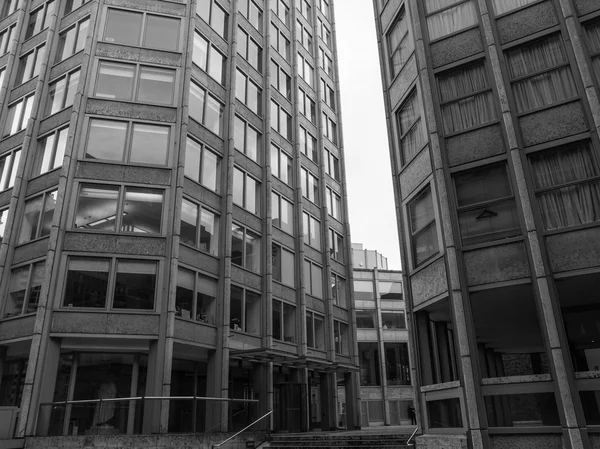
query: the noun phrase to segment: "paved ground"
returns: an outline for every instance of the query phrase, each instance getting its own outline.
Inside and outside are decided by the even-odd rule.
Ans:
[[[376,426],[374,427],[366,427],[359,430],[347,430],[343,429],[331,431],[321,431],[319,430],[294,434],[290,433],[276,433],[273,435],[309,435],[317,433],[318,434],[338,434],[351,436],[352,435],[366,435],[375,434],[379,435],[396,434],[411,434],[415,430],[416,426]]]

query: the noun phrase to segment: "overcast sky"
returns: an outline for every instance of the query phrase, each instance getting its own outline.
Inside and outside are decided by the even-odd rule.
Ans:
[[[346,165],[351,233],[353,243],[362,243],[366,249],[376,250],[388,258],[389,269],[400,269],[401,265],[388,143],[375,24],[372,0],[337,0],[335,12],[341,95],[344,150]]]

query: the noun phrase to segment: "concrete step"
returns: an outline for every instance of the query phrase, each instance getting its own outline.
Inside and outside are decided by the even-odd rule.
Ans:
[[[326,447],[324,446],[317,446],[313,444],[301,444],[287,445],[283,446],[275,444],[269,444],[269,449],[310,449],[316,447]],[[399,449],[412,447],[405,444],[397,444],[399,443],[384,445],[371,445],[367,443],[359,447],[366,449],[372,448],[381,449]],[[358,446],[355,445],[351,446],[340,445],[340,446],[335,445],[336,449],[354,449]]]
[[[277,446],[278,447],[290,447],[300,445],[309,445],[313,447],[333,447],[337,448],[342,447],[362,447],[366,446],[373,447],[379,447],[390,446],[401,444],[405,444],[408,438],[396,439],[389,439],[371,439],[349,440],[344,439],[336,440],[326,439],[328,440],[301,440],[279,441],[270,441],[271,447]]]

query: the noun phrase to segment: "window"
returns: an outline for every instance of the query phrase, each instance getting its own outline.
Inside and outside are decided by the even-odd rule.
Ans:
[[[408,343],[398,343],[384,342],[384,348],[386,367],[386,377],[388,385],[411,385],[410,376],[410,370],[408,350]]]
[[[77,69],[49,84],[48,92],[48,96],[45,107],[44,116],[48,116],[73,105],[74,100],[78,85],[80,76],[80,69]]]
[[[291,100],[291,78],[274,60],[270,60],[271,85],[280,92],[283,96],[289,100]]]
[[[321,299],[323,298],[323,270],[321,266],[317,265],[309,259],[304,259],[304,281],[306,293],[318,298]]]
[[[262,49],[256,41],[249,36],[242,28],[238,27],[237,34],[237,51],[253,68],[262,73]]]
[[[337,320],[334,320],[334,348],[336,353],[344,355],[349,355],[348,336],[348,326],[347,324]]]
[[[20,407],[23,393],[28,365],[28,359],[24,358],[19,358],[17,359],[4,361],[2,374],[0,377],[0,406],[7,407]]]
[[[261,8],[258,4],[251,0],[240,0],[238,3],[239,10],[244,17],[249,21],[252,26],[260,32],[262,32],[262,19],[263,13]]]
[[[495,15],[500,15],[513,10],[528,5],[538,0],[492,0],[492,3]]]
[[[112,8],[108,8],[104,33],[104,41],[124,45],[139,46],[164,50],[176,51],[179,46],[179,39],[181,24],[181,19],[178,18],[119,9]]]
[[[84,49],[89,27],[89,18],[86,18],[64,31],[60,32],[58,47],[55,62],[59,62],[65,59]]]
[[[225,65],[226,57],[221,52],[196,30],[195,29],[194,38],[194,44],[192,58],[194,64],[207,73],[216,81],[221,84],[225,84]]]
[[[561,36],[556,34],[506,52],[508,70],[512,83],[513,92],[518,112],[523,112],[547,106],[576,97],[577,92]]]
[[[221,157],[207,148],[207,147],[188,136],[186,142],[186,151],[184,172],[185,176],[215,192],[220,191],[221,161]]]
[[[311,160],[316,163],[318,163],[318,154],[317,141],[315,137],[307,131],[304,127],[300,125],[300,137],[299,135],[300,147],[301,153],[308,157]]]
[[[295,254],[280,245],[272,244],[272,256],[271,260],[272,264],[272,270],[273,280],[282,283],[291,287],[295,286]]]
[[[90,0],[66,0],[66,4],[65,8],[64,15],[66,15],[78,8],[89,1]]]
[[[324,148],[324,153],[323,151],[325,162],[324,160],[326,174],[333,178],[335,180],[339,182],[341,181],[340,168],[340,162],[338,158],[331,152]]]
[[[184,244],[192,246],[215,256],[219,255],[218,247],[219,241],[219,216],[210,210],[200,205],[185,198],[182,199],[181,217],[180,242]]]
[[[303,167],[301,169],[301,187],[303,196],[312,202],[318,205],[320,201],[319,194],[319,179]]]
[[[303,235],[304,243],[320,251],[321,249],[321,225],[320,221],[315,218],[307,213],[303,211]]]
[[[376,310],[356,310],[356,324],[358,329],[375,329],[377,321],[377,314]]]
[[[454,180],[457,195],[459,222],[463,245],[475,244],[482,242],[496,240],[519,235],[521,231],[513,194],[505,165],[494,165],[494,166],[479,168],[455,175]]]
[[[20,228],[20,232],[17,244],[21,244],[39,238],[47,236],[50,234],[54,212],[56,206],[57,194],[57,190],[53,190],[34,197],[25,201],[23,217]]]
[[[374,290],[374,286],[372,281],[356,280],[353,282],[355,294],[355,300],[372,301],[373,306],[374,308],[375,295]]]
[[[420,119],[423,114],[421,107],[420,99],[416,90],[415,90],[404,103],[396,114],[399,131],[400,141],[400,148],[399,163],[403,165],[409,162],[418,152],[423,146],[426,141],[424,125],[424,121]]]
[[[306,315],[306,323],[307,345],[309,348],[313,348],[318,350],[325,351],[324,324],[324,316],[307,310]]]
[[[406,14],[406,10],[402,10],[402,11],[386,35],[388,49],[390,56],[389,66],[390,72],[390,79],[394,79],[395,77],[406,63],[409,57],[412,53],[414,49],[414,44],[408,33],[408,27]]]
[[[561,422],[554,391],[536,392],[530,392],[526,393],[519,390],[518,393],[513,393],[493,395],[485,395],[484,400],[488,423],[491,428],[496,427],[507,428],[525,426],[540,428],[537,426],[559,426]],[[586,413],[590,412],[589,406],[594,407],[593,402],[586,403],[584,396],[590,394],[586,399],[595,398],[596,393],[592,391],[579,390],[585,405],[584,409]],[[440,410],[437,416],[448,421],[447,413],[453,410]],[[456,422],[453,427],[462,427],[462,422]],[[459,406],[454,409],[459,412]],[[498,410],[503,410],[502,414]]]
[[[450,134],[480,125],[496,119],[496,112],[492,92],[487,77],[485,65],[482,61],[437,76],[440,95],[442,115],[445,133]]]
[[[0,10],[0,20],[5,18],[15,12],[19,1],[17,0],[4,0],[2,6]]]
[[[438,241],[434,209],[431,190],[428,187],[409,203],[408,208],[410,236],[413,260],[416,267],[434,255],[438,253]]]
[[[477,24],[478,20],[476,8],[472,0],[465,1],[461,0],[425,0],[425,9],[427,17],[427,25],[429,32],[429,37],[431,41],[473,26]]]
[[[187,319],[191,319],[199,322],[215,325],[216,302],[218,281],[217,280],[187,269],[179,267],[177,277],[176,300],[176,316]]]
[[[80,184],[74,223],[74,228],[107,232],[118,232],[152,234],[161,234],[164,194],[164,190],[138,187],[92,184]]]
[[[359,358],[360,376],[360,382],[361,386],[381,386],[381,376],[379,356],[379,344],[374,342],[359,342],[358,345]],[[374,401],[369,401],[370,403]]]
[[[270,0],[270,8],[274,13],[286,26],[290,27],[290,9],[284,0]]]
[[[324,134],[332,143],[337,145],[338,142],[337,137],[337,126],[333,119],[332,119],[324,112],[322,112],[322,122],[323,130]]]
[[[262,89],[245,74],[238,69],[236,69],[236,85],[235,92],[236,98],[248,107],[253,112],[258,115],[262,115]]]
[[[326,104],[334,111],[336,111],[336,99],[335,92],[327,83],[324,79],[321,79],[321,85],[323,96],[325,103]]]
[[[5,233],[7,221],[8,221],[8,216],[9,210],[10,209],[6,208],[0,211],[0,243],[1,243]]]
[[[312,35],[308,29],[304,27],[301,21],[297,19],[296,26],[296,34],[298,39],[304,48],[312,54]]]
[[[271,173],[287,185],[292,185],[293,179],[292,157],[271,142]]]
[[[261,273],[261,255],[260,236],[242,226],[232,223],[231,248],[231,263],[257,273]]]
[[[67,140],[69,131],[68,127],[56,130],[40,139],[39,138],[37,151],[35,156],[32,175],[35,176],[48,172],[62,166]]]
[[[319,34],[319,36],[325,44],[329,47],[331,47],[332,40],[331,39],[331,33],[329,29],[323,22],[319,17],[318,19],[317,18],[318,22],[317,30]]]
[[[271,99],[271,103],[270,120],[271,128],[278,132],[281,135],[288,140],[292,140],[292,122],[291,116],[285,109]]]
[[[328,1],[326,0],[319,0],[319,8],[324,16],[329,20],[331,19],[330,14],[330,6]]]
[[[6,73],[6,66],[0,69],[0,88],[4,87],[3,86]]]
[[[327,202],[328,214],[337,220],[340,221],[342,220],[342,211],[341,198],[339,194],[335,192],[329,187],[326,188]]]
[[[314,70],[310,63],[307,61],[301,53],[297,53],[298,59],[298,74],[309,86],[314,87],[313,80],[314,82]]]
[[[290,62],[290,41],[285,35],[278,27],[271,23],[270,36],[270,44],[286,61]]]
[[[296,307],[285,302],[273,299],[272,304],[272,325],[273,339],[283,341],[290,343],[296,343]]]
[[[382,300],[403,300],[402,289],[402,283],[399,281],[379,281],[378,285],[379,289],[379,293]]]
[[[223,128],[223,121],[224,105],[204,88],[193,81],[190,83],[189,112],[189,116],[215,134],[221,136]]]
[[[118,309],[154,310],[157,285],[158,261],[114,258],[76,257],[69,257],[66,279],[65,294],[62,307],[81,308]]]
[[[402,311],[395,312],[391,311],[387,312],[388,311],[382,311],[381,314],[382,321],[382,325],[383,329],[406,329],[406,324],[405,313]]]
[[[5,154],[0,157],[0,191],[13,187],[15,181],[20,159],[21,153],[21,148],[11,151]]]
[[[0,55],[3,55],[11,51],[14,44],[13,36],[15,25],[11,25],[3,30],[0,34]],[[15,1],[17,0],[12,0]]]
[[[122,162],[137,164],[149,164],[165,166],[167,164],[170,142],[170,127],[166,126],[140,122],[109,120],[98,118],[90,118],[87,141],[85,149],[84,157],[88,159]]]
[[[529,156],[537,201],[546,230],[558,229],[593,222],[600,220],[600,182],[598,169],[592,153],[592,147],[588,141],[571,146],[535,153]]]
[[[223,39],[227,40],[228,19],[228,15],[225,9],[218,4],[215,0],[206,0],[200,1],[196,4],[196,13],[220,35]]]
[[[344,240],[342,235],[332,229],[329,229],[329,257],[343,264],[345,259],[344,254]]]
[[[585,23],[584,27],[584,34],[590,51],[592,62],[593,67],[597,78],[600,79],[600,20],[596,20]],[[1,32],[0,36],[2,36]]]
[[[314,124],[316,119],[316,108],[315,101],[307,94],[301,89],[298,89],[298,94],[299,112],[303,114],[310,122]]]
[[[41,69],[41,65],[44,59],[45,49],[45,45],[40,45],[28,53],[20,57],[16,76],[15,85],[18,85],[38,76]]]
[[[311,10],[312,10],[310,2],[307,0],[296,0],[296,7],[300,12],[303,17],[310,23],[308,24],[312,24],[312,14]]]
[[[275,192],[271,192],[271,213],[272,225],[294,236],[294,223],[293,216],[294,218],[293,203],[285,198],[281,195]]]
[[[262,136],[256,129],[247,123],[247,122],[236,115],[234,118],[234,147],[251,159],[258,162],[258,158],[261,140]]]
[[[43,30],[49,27],[55,8],[55,4],[54,0],[50,0],[40,7],[36,9],[30,13],[29,19],[26,30],[25,37],[25,41]]]
[[[233,183],[233,203],[257,215],[260,215],[260,182],[245,172],[234,166]]]
[[[45,270],[45,261],[41,261],[32,264],[17,268],[11,270],[9,285],[9,291],[7,296],[3,315],[5,318],[24,314],[33,313],[37,311]]]
[[[31,115],[34,101],[34,94],[29,95],[18,100],[14,103],[8,106],[7,116],[4,129],[3,136],[4,137],[14,134],[26,128],[29,119]]]
[[[347,308],[346,289],[346,280],[337,274],[332,271],[331,278],[331,283],[333,304],[342,308]]]
[[[260,335],[261,294],[235,286],[231,286],[230,311],[230,330],[243,332],[256,335]]]
[[[175,70],[148,66],[120,63],[109,61],[100,61],[95,89],[95,96],[102,98],[162,104],[167,105],[173,105],[175,77]]]

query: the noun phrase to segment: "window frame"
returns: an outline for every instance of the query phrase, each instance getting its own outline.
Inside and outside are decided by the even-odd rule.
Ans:
[[[252,0],[240,0],[239,3],[241,5],[238,10],[241,12],[242,16],[244,16],[250,25],[254,27],[258,32],[262,34],[263,22],[263,10],[261,6]],[[257,21],[256,26],[253,22],[252,6],[258,12],[257,17]]]
[[[290,41],[283,31],[280,30],[278,26],[271,22],[270,25],[270,40],[269,44],[276,50],[279,55],[283,57],[285,61],[290,62],[291,56],[291,43]],[[276,45],[273,44],[275,40]],[[283,44],[283,48],[281,48]]]
[[[342,198],[340,194],[332,189],[330,186],[326,186],[327,198],[327,205],[328,215],[340,222],[342,222],[343,212]],[[339,209],[333,206],[339,205]]]
[[[310,214],[306,211],[303,211],[303,243],[319,251],[323,250],[322,249],[322,244],[321,225],[321,221],[317,218]],[[316,230],[317,235],[313,236],[311,229],[312,228],[311,223],[315,222]],[[313,241],[318,242],[318,247],[312,244]]]
[[[428,33],[427,35],[430,43],[436,42],[464,32],[468,30],[479,26],[479,19],[477,12],[476,2],[472,0],[455,0],[455,2],[447,6],[444,6],[431,12],[427,12],[427,5],[424,3],[425,28],[427,28]],[[448,33],[439,35],[432,38],[428,19],[437,15],[442,14],[452,9],[467,3],[471,3],[475,11],[475,23],[471,24]]]
[[[58,113],[68,108],[73,106],[81,78],[81,67],[78,67],[54,79],[48,83],[46,102],[44,106],[44,118]],[[51,101],[50,93],[52,92],[52,87],[55,86],[63,80],[65,80],[65,86],[62,92],[60,92],[61,96],[58,108],[55,112],[51,112],[54,105],[55,96]],[[77,75],[77,84],[72,85],[72,78]],[[70,91],[72,86],[75,92]],[[70,99],[72,102],[68,104]]]
[[[241,224],[239,224],[233,221],[231,227],[231,234],[230,239],[234,239],[234,228],[239,228],[242,232],[242,243],[241,264],[235,263],[233,255],[231,255],[231,264],[253,273],[260,274],[263,272],[262,265],[262,235],[250,228]],[[256,246],[252,248],[258,248],[258,253],[257,258],[258,262],[258,266],[254,267],[247,267],[247,248],[250,240],[247,239],[248,234],[252,234]],[[233,243],[230,247],[233,248]]]
[[[278,92],[286,98],[286,99],[291,101],[292,97],[292,86],[291,77],[274,59],[270,59],[270,74],[271,86],[275,88]],[[284,86],[282,86],[282,75],[284,78]],[[276,77],[275,75],[273,72],[276,72]]]
[[[274,143],[272,141],[270,147],[271,151],[270,158],[271,174],[276,177],[282,182],[291,187],[294,185],[293,178],[294,178],[293,161],[293,157],[284,150]],[[284,157],[287,158],[287,162],[289,162],[289,165],[286,165],[286,170],[282,166],[282,160]],[[276,152],[277,156],[277,167],[273,163],[273,159]],[[285,172],[285,176],[281,175]]]
[[[320,195],[321,187],[319,182],[319,178],[312,173],[307,167],[301,166],[301,179],[300,186],[301,184],[302,197],[316,205],[320,205],[321,201]],[[312,190],[311,187],[311,177],[312,179]]]
[[[188,133],[186,137],[186,145],[185,154],[187,159],[187,145],[190,140],[195,144],[200,147],[199,167],[198,168],[198,178],[196,179],[189,176],[184,171],[184,177],[218,194],[221,190],[221,185],[222,155],[217,152],[194,136]],[[205,174],[204,169],[205,159],[204,152],[209,152],[213,156],[214,156],[217,162],[217,168],[215,172],[215,183],[216,189],[213,189],[212,187],[205,183],[204,176]],[[186,166],[191,166],[191,164],[186,164]]]
[[[437,256],[440,252],[440,243],[437,234],[437,217],[435,204],[435,200],[431,186],[429,183],[426,187],[414,195],[406,205],[406,210],[408,237],[410,241],[411,255],[412,266],[416,268],[427,263],[430,260]],[[418,229],[412,229],[412,223],[411,206],[427,194],[431,195],[432,207],[432,218],[429,220]],[[421,261],[417,261],[417,255],[415,241],[417,237],[425,232],[431,227],[435,227],[437,250]]]
[[[0,56],[11,52],[14,45],[12,37],[16,27],[16,24],[12,24],[0,31]]]
[[[407,15],[406,7],[404,5],[393,20],[391,25],[385,33],[385,40],[389,55],[388,60],[388,71],[390,83],[397,77],[407,63],[410,56],[414,51],[414,44],[411,34],[409,30],[410,26],[409,19]],[[394,69],[394,55],[402,50],[403,46],[405,42],[410,42],[412,48],[410,50],[407,58],[396,71]],[[399,40],[397,47],[393,48],[391,42],[390,38],[397,26],[400,26],[403,19],[405,22],[406,30],[405,31]]]
[[[338,133],[337,124],[326,112],[322,110],[322,118],[323,134],[333,145],[338,146]]]
[[[280,243],[272,242],[271,247],[272,278],[273,281],[294,289],[296,285],[296,253]],[[288,257],[291,256],[292,264],[291,270],[292,282],[288,284],[286,277],[284,274],[284,267],[289,267],[289,265],[285,263],[283,255],[284,252],[288,253]],[[276,251],[279,251],[279,260],[277,260]],[[279,279],[277,279],[277,271],[279,274]],[[277,268],[276,265],[280,265]]]
[[[147,236],[164,236],[167,225],[165,216],[168,202],[168,193],[165,188],[149,187],[144,184],[116,183],[106,183],[95,181],[89,182],[77,182],[73,190],[77,195],[76,200],[72,209],[69,230],[78,232],[126,235]],[[162,195],[160,222],[160,231],[157,233],[143,233],[132,231],[123,231],[123,217],[125,216],[126,196],[128,190],[142,189],[153,190]],[[98,188],[113,188],[118,190],[115,212],[115,219],[114,230],[96,229],[81,226],[77,226],[76,222],[81,199],[81,189],[85,187]]]
[[[200,271],[196,268],[192,268],[179,264],[177,271],[177,275],[176,290],[180,287],[179,283],[180,275],[180,271],[189,271],[194,277],[194,284],[192,293],[193,299],[189,318],[184,317],[180,309],[178,311],[177,300],[177,291],[176,294],[176,302],[175,300],[176,310],[175,314],[176,318],[188,320],[206,325],[216,326],[216,319],[215,315],[217,304],[219,300],[219,292],[218,285],[219,279],[210,276],[205,273]],[[208,296],[208,294],[200,291],[200,278],[205,278],[216,284],[216,292],[211,309],[204,315],[198,312],[198,293]]]
[[[263,50],[262,45],[255,40],[250,33],[249,33],[242,27],[238,23],[237,31],[239,37],[239,33],[243,33],[245,36],[245,48],[243,48],[243,52],[240,51],[241,47],[240,43],[240,39],[238,39],[236,50],[239,55],[252,67],[260,73],[263,74],[262,60],[262,56]],[[255,58],[250,58],[251,52],[251,42],[257,50]],[[251,62],[254,60],[256,61],[256,66]],[[246,0],[249,2],[254,3],[252,0]]]
[[[263,116],[262,106],[263,100],[263,91],[261,85],[256,82],[246,73],[238,67],[236,69],[236,79],[235,98],[238,100],[251,111],[259,117]],[[256,108],[252,107],[253,102],[251,102],[251,91],[250,86],[252,85],[257,94],[256,103]],[[239,90],[239,83],[243,78],[244,84],[244,97],[243,99],[238,96]]]
[[[269,0],[270,8],[278,18],[286,27],[291,28],[291,8],[282,0]]]
[[[245,155],[250,159],[260,164],[260,157],[262,153],[263,136],[260,130],[239,115],[235,114],[234,117],[234,131],[235,129],[235,120],[237,119],[243,125],[244,133],[244,141],[241,149],[237,147],[235,140],[235,131],[234,134],[234,148]],[[248,128],[250,128],[256,133],[257,137],[256,148],[256,152],[255,157],[252,156],[250,151],[248,148]]]
[[[313,124],[316,124],[316,102],[309,94],[305,92],[302,88],[298,87],[298,105],[299,111],[307,120]]]
[[[44,3],[29,13],[29,17],[26,23],[25,28],[26,30],[24,40],[26,41],[35,36],[49,27],[49,21],[56,8],[58,2],[55,2],[55,0],[49,0]],[[32,16],[34,13],[37,14],[40,12],[42,13],[41,20],[38,20],[37,15],[36,16],[32,26]],[[50,15],[48,14],[50,9]],[[38,27],[38,22],[39,24],[39,30]]]
[[[307,347],[316,350],[325,352],[327,347],[325,335],[325,317],[323,314],[310,310],[306,310],[305,320],[306,324],[307,340]],[[316,318],[314,317],[318,317],[322,324],[322,334],[318,337],[315,324]],[[321,341],[322,346],[318,345]],[[311,324],[309,327],[309,321]],[[312,341],[312,345],[309,343]]]
[[[187,241],[183,241],[181,229],[181,223],[180,224],[180,244],[193,248],[206,254],[209,254],[218,258],[220,254],[220,228],[221,214],[203,204],[189,196],[184,195],[182,199],[182,211],[183,209],[183,201],[190,203],[196,208],[196,221],[195,226],[196,228],[194,244],[188,243]],[[214,215],[214,232],[211,239],[211,244],[213,241],[215,245],[211,245],[211,250],[206,250],[202,248],[202,212],[205,210]],[[180,222],[184,221],[181,217]]]
[[[296,344],[296,337],[297,339],[296,330],[296,317],[297,309],[296,305],[290,303],[286,301],[276,298],[272,298],[272,304],[273,326],[275,329],[275,312],[276,314],[274,303],[278,303],[281,305],[279,311],[279,318],[280,326],[281,338],[277,338],[273,330],[273,339],[275,340],[284,342],[288,344]],[[289,336],[286,331],[287,326],[285,316],[285,308],[287,307],[293,311],[292,330],[293,335]]]
[[[337,319],[333,319],[334,343],[334,353],[341,355],[349,355],[349,331],[350,327],[348,323],[342,321]],[[345,326],[345,331],[343,331],[343,326]]]
[[[271,193],[271,207],[272,209],[271,220],[273,227],[279,229],[283,232],[293,236],[295,235],[294,228],[295,221],[294,218],[294,203],[282,194],[282,193],[272,190]],[[289,218],[289,224],[283,227],[283,222],[281,218],[282,214],[282,206],[283,202],[288,203],[291,214]],[[280,225],[274,224],[276,219],[274,218],[276,215],[279,220]],[[273,212],[277,212],[276,214]]]
[[[319,163],[318,150],[317,138],[306,128],[300,124],[299,133],[299,140],[301,153],[309,159],[314,162],[318,164]],[[309,151],[309,142],[311,142],[312,151]]]
[[[86,16],[86,17],[67,27],[59,32],[59,40],[55,60],[55,65],[63,61],[84,50],[86,40],[89,33],[90,16]],[[74,35],[75,37],[72,43],[72,47],[65,56],[66,43],[68,42],[67,35],[71,30],[75,30]],[[84,37],[81,33],[83,23],[86,23],[85,29],[87,34]],[[77,48],[81,46],[81,40],[83,37],[83,44],[82,48],[78,50]]]
[[[298,75],[305,81],[307,85],[314,89],[315,74],[315,70],[312,64],[308,60],[302,53],[298,52],[297,57]]]
[[[329,247],[329,257],[334,260],[344,265],[346,258],[344,252],[345,248],[344,241],[345,239],[343,235],[334,229],[330,228],[328,233]]]
[[[50,221],[47,233],[44,233],[43,225],[45,217],[44,217],[46,210],[47,202],[54,194],[55,198],[54,201],[56,202],[58,193],[58,189],[56,188],[52,190],[48,190],[32,195],[25,199],[21,219],[16,245],[24,245],[50,236],[53,218],[56,209],[54,207]],[[23,234],[26,228],[24,223],[26,219],[25,214],[27,204],[37,200],[41,198],[40,208],[36,211],[38,215],[35,225],[35,234],[28,236]]]
[[[62,127],[58,127],[44,134],[37,139],[37,147],[32,168],[32,178],[39,176],[62,167],[62,164],[67,144],[69,129],[67,125]],[[53,141],[49,156],[47,159],[49,163],[47,170],[43,171],[43,164],[46,159],[46,145],[47,139],[52,136],[53,137]],[[61,142],[60,136],[63,131],[67,133],[64,143],[65,147],[59,150],[59,146]],[[38,160],[39,162],[39,171],[38,168]],[[41,154],[43,157],[39,158]]]
[[[46,48],[45,41],[19,57],[19,62],[17,68],[17,73],[15,81],[15,85],[18,86],[23,84],[39,76],[41,69],[41,64],[45,58]],[[31,64],[28,63],[30,55],[33,59]]]
[[[15,182],[19,164],[20,162],[22,148],[19,146],[0,155],[0,166],[1,170],[0,183],[0,191],[4,191],[13,187]]]
[[[339,158],[331,151],[324,147],[323,149],[324,159],[324,163],[325,173],[332,179],[341,184],[341,162]]]
[[[199,5],[202,3],[200,2],[196,4],[196,9],[195,14],[214,30],[217,34],[225,40],[227,40],[227,36],[230,24],[229,21],[229,13],[227,9],[214,0],[207,0],[209,3],[209,18],[204,18],[199,12]],[[223,14],[224,18],[223,28],[222,32],[213,25],[213,20],[215,17],[214,12],[214,8],[219,8]]]
[[[243,177],[242,194],[242,204],[237,203],[235,199],[235,193],[233,196],[233,203],[256,216],[260,217],[261,215],[262,200],[261,196],[262,190],[262,182],[258,179],[248,172],[239,167],[240,166],[234,165],[234,178],[233,182],[235,185],[235,170],[237,170],[241,173]],[[248,208],[249,204],[248,205],[249,200],[248,195],[252,193],[248,191],[248,184],[247,179],[248,177],[252,179],[255,183],[256,187],[256,191],[254,193],[254,202],[255,208],[252,210]]]
[[[347,279],[343,276],[331,270],[331,288],[332,300],[334,305],[343,309],[348,309],[347,287],[346,289]],[[343,283],[343,286],[340,286],[340,283]]]
[[[295,0],[296,8],[297,9],[299,10],[301,15],[305,18],[310,25],[312,25],[312,7],[309,1],[307,0]]]
[[[66,0],[65,10],[63,15],[65,16],[78,9],[90,1],[91,0]]]
[[[193,65],[210,76],[214,80],[220,84],[225,85],[227,55],[223,54],[213,43],[213,42],[204,35],[199,29],[195,28],[194,31],[194,41],[192,44],[192,61]],[[194,56],[195,44],[196,38],[204,40],[207,46],[207,51],[204,63],[205,67],[204,68],[200,65],[196,63]],[[222,64],[220,68],[221,79],[215,78],[215,74],[212,65],[213,60],[212,57],[213,52],[218,53],[222,59]]]
[[[270,123],[271,129],[277,132],[280,136],[289,141],[292,141],[293,137],[292,120],[292,115],[288,113],[286,109],[281,106],[281,105],[271,98],[271,112]],[[284,113],[286,117],[286,135],[282,135],[281,116]],[[277,113],[274,118],[273,111],[274,107],[276,109]],[[275,119],[277,127],[272,126]]]
[[[312,34],[308,28],[304,26],[304,25],[301,21],[297,19],[296,22],[296,33],[297,39],[304,48],[312,55],[312,50],[313,38]]]
[[[22,97],[21,97],[7,106],[6,120],[4,126],[2,138],[17,134],[27,128],[27,123],[31,117],[33,106],[35,99],[35,93],[31,93]],[[13,115],[9,132],[7,134],[7,125],[9,125],[9,121],[11,108],[16,108],[18,113]],[[16,130],[12,131],[16,124]],[[19,111],[19,105],[21,106]]]
[[[39,305],[39,300],[44,281],[46,275],[46,271],[45,267],[46,259],[35,259],[24,264],[20,264],[10,267],[10,274],[6,283],[6,299],[2,308],[2,315],[1,320],[37,313],[37,309]],[[27,282],[25,288],[25,293],[20,313],[16,312],[12,313],[7,312],[11,290],[10,291],[13,272],[28,267]],[[41,266],[43,267],[43,275],[42,282],[38,285],[32,285],[33,281],[33,272],[36,266]],[[36,287],[39,287],[39,291],[31,293]],[[30,307],[34,307],[36,309],[30,312],[28,311]],[[32,299],[35,298],[37,292],[37,297],[32,304]]]
[[[324,283],[323,276],[324,267],[308,258],[305,257],[304,260],[304,286],[307,294],[319,299],[325,299],[325,287]],[[321,291],[316,290],[317,286],[313,286],[313,277],[315,277],[316,273],[313,273],[313,267],[316,267],[321,270]],[[308,267],[308,276],[306,272]]]
[[[258,321],[259,322],[255,323],[256,328],[256,332],[248,330],[247,315],[247,305],[248,301],[247,299],[248,293],[252,294],[259,298],[262,297],[260,293],[245,287],[239,286],[232,283],[230,291],[230,304],[231,302],[231,292],[234,288],[241,290],[242,294],[241,314],[240,325],[238,329],[235,328],[234,318],[231,317],[231,308],[230,311],[230,324],[229,326],[231,331],[246,333],[252,335],[260,335],[261,331],[262,317],[260,311],[257,314]]]

